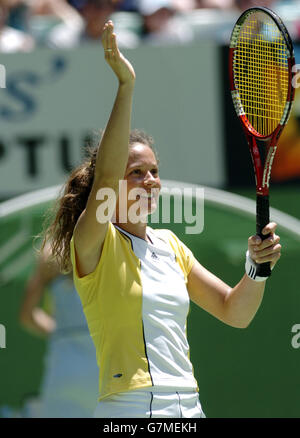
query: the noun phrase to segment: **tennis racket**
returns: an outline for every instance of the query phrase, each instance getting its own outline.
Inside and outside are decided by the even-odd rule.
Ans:
[[[230,40],[229,67],[230,86],[234,106],[243,128],[250,150],[254,169],[256,184],[256,232],[263,240],[270,236],[262,234],[262,230],[269,222],[269,183],[272,164],[276,150],[279,137],[288,120],[294,98],[293,78],[295,74],[294,65],[295,61],[292,41],[285,26],[281,20],[273,11],[263,7],[255,7],[244,11],[234,26]],[[270,263],[263,263],[258,266],[257,275],[264,277],[271,276]]]

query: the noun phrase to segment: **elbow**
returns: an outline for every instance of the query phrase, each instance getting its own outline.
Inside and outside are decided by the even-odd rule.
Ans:
[[[254,315],[242,315],[241,312],[227,312],[223,317],[223,321],[228,325],[234,328],[240,329],[244,329],[248,328],[251,323],[253,319]]]

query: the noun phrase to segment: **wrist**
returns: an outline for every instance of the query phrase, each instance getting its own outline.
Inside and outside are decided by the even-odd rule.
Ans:
[[[130,91],[133,91],[135,85],[135,81],[133,78],[132,80],[124,81],[119,80],[119,88],[122,89]]]
[[[262,277],[258,275],[257,276],[258,270],[259,264],[258,264],[255,262],[253,260],[250,255],[249,250],[247,250],[246,254],[245,269],[247,276],[253,280],[257,282],[262,282],[267,280],[269,278],[267,277]]]

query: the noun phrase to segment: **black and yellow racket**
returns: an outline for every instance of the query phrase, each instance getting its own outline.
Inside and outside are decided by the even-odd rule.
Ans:
[[[235,109],[241,122],[249,145],[255,173],[257,199],[256,232],[263,240],[269,236],[262,234],[262,230],[269,222],[269,182],[272,164],[276,150],[279,137],[289,117],[294,96],[293,78],[295,74],[294,67],[295,61],[292,41],[281,19],[272,11],[266,8],[258,7],[245,10],[236,23],[232,32],[230,43],[230,55],[229,68],[231,92]],[[258,265],[257,276],[266,277],[271,274],[270,263],[265,263]]]

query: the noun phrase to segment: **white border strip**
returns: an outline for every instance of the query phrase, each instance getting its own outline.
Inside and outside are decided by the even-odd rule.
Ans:
[[[256,201],[222,190],[200,185],[186,183],[178,181],[162,180],[162,186],[167,189],[178,188],[182,189],[187,188],[195,189],[200,188],[204,189],[205,197],[205,201],[213,204],[220,205],[228,209],[233,209],[252,217],[256,215]],[[63,186],[59,185],[31,192],[27,194],[13,198],[0,204],[0,218],[4,217],[30,207],[47,202],[51,201],[56,199],[62,187]],[[277,209],[271,207],[270,215],[273,220],[284,229],[300,239],[300,220]]]
[[[15,197],[7,201],[0,203],[0,218],[17,212],[27,208],[32,207],[36,205],[44,203],[49,202],[56,199],[62,186],[58,185],[43,189],[27,193],[27,194]]]

